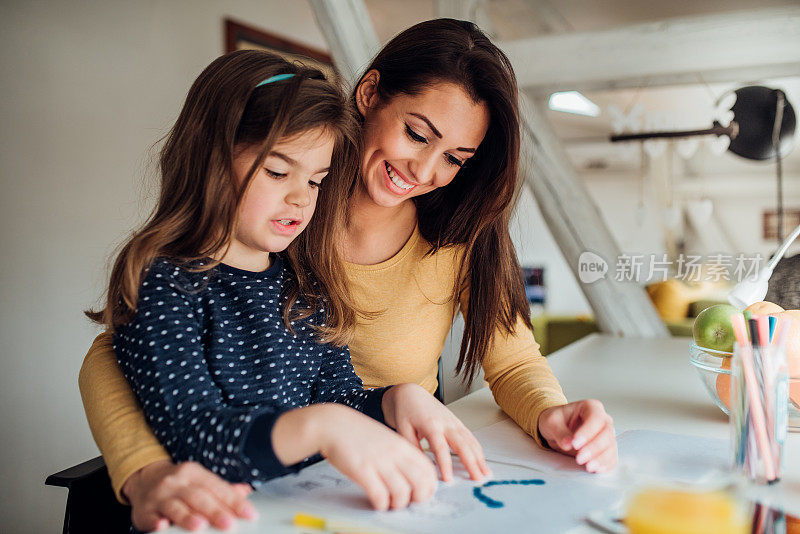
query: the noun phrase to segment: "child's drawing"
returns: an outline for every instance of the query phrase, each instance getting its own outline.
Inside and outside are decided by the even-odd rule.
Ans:
[[[361,490],[326,462],[309,467],[298,474],[285,477],[264,484],[252,499],[286,498],[302,510],[321,514],[341,521],[402,532],[415,533],[457,532],[461,534],[495,532],[499,525],[511,532],[529,531],[534,520],[537,534],[560,533],[580,525],[591,511],[606,508],[616,503],[621,496],[620,490],[593,484],[582,479],[554,474],[546,474],[528,468],[489,461],[494,479],[476,482],[468,479],[458,460],[454,458],[454,482],[440,484],[434,497],[428,502],[412,505],[404,510],[377,512],[371,509]]]
[[[489,497],[482,491],[485,488],[502,485],[520,485],[524,486],[531,485],[544,485],[545,481],[541,479],[531,479],[527,480],[508,480],[490,481],[480,486],[473,487],[473,493],[474,497],[485,504],[488,508],[502,508],[505,504],[502,502]]]

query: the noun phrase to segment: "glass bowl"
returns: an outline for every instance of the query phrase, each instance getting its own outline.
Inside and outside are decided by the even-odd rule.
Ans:
[[[729,414],[731,374],[730,366],[732,353],[698,347],[693,341],[689,348],[690,362],[696,370],[705,389],[713,401],[725,414]],[[800,431],[800,376],[789,377],[790,395],[788,410],[788,426],[790,431]]]

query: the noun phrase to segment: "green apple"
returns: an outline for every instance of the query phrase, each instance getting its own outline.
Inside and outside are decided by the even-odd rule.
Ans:
[[[710,307],[702,311],[696,318],[693,327],[693,335],[695,343],[700,347],[725,352],[732,352],[735,338],[731,316],[742,312],[735,307],[727,304],[718,304]]]

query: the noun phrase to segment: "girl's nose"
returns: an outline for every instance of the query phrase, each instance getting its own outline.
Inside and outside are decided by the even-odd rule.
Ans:
[[[303,186],[295,186],[286,194],[286,203],[292,205],[302,208],[308,206],[311,200],[308,186],[303,182]]]

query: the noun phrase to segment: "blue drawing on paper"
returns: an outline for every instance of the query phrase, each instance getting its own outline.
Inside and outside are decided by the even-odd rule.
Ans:
[[[525,480],[508,480],[490,481],[480,486],[473,487],[473,496],[490,508],[501,508],[505,505],[503,502],[493,499],[483,493],[483,488],[502,485],[520,485],[524,486],[533,485],[544,485],[545,481],[541,479],[529,479]]]

